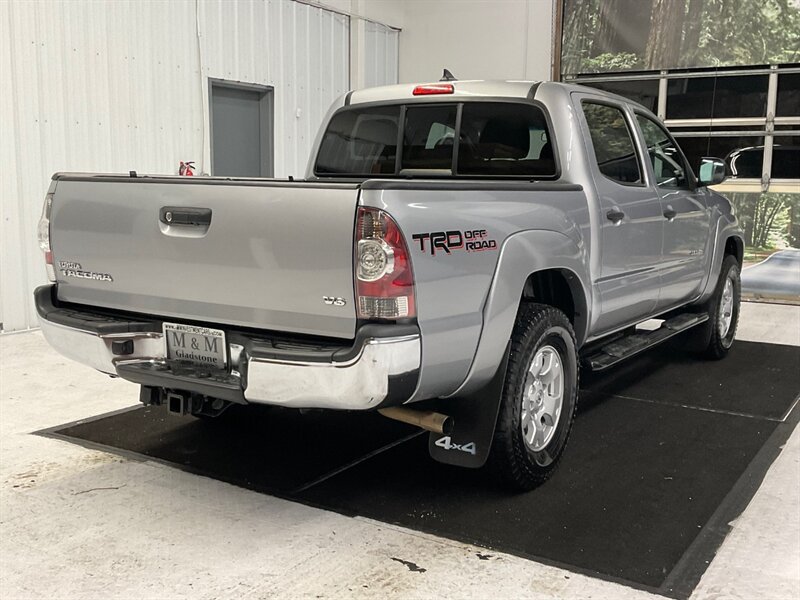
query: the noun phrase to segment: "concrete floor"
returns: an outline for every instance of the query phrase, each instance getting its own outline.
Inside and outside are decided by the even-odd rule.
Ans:
[[[487,561],[478,558],[479,548],[360,518],[351,518],[263,495],[147,461],[140,462],[29,434],[33,431],[137,404],[137,386],[107,377],[64,359],[49,349],[38,332],[0,336],[0,596],[4,598],[336,598],[340,597],[465,598],[652,598],[644,592],[496,552]],[[756,496],[738,520],[694,593],[693,598],[800,598],[800,432],[796,430],[771,468]],[[800,345],[800,307],[745,303],[738,335],[742,339]],[[392,558],[412,561],[426,570],[415,573]]]

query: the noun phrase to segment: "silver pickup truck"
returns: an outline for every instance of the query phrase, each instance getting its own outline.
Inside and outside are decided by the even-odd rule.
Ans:
[[[575,85],[527,82],[443,81],[352,91],[337,101],[325,118],[304,180],[248,179],[57,173],[46,197],[39,235],[51,284],[36,289],[35,300],[44,336],[64,356],[141,385],[140,401],[183,414],[214,418],[233,405],[264,404],[297,409],[369,410],[431,430],[429,448],[434,459],[456,465],[491,468],[517,488],[530,489],[551,474],[564,450],[575,413],[580,369],[601,370],[679,334],[682,346],[722,359],[733,342],[738,317],[743,239],[730,203],[707,187],[725,178],[724,162],[704,158],[696,178],[674,139],[651,112],[623,98]],[[663,320],[659,328],[636,328],[654,317]]]

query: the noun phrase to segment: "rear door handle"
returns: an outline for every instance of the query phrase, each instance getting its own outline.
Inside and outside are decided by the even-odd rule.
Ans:
[[[169,226],[177,225],[184,226],[190,226],[207,227],[211,224],[212,210],[207,208],[177,207],[161,207],[159,217],[161,222]]]
[[[663,213],[663,216],[669,220],[670,220],[674,219],[677,213],[673,208],[671,205],[667,205]]]
[[[621,211],[618,207],[614,207],[606,213],[607,219],[615,223],[619,223],[623,219],[625,215],[623,211]]]

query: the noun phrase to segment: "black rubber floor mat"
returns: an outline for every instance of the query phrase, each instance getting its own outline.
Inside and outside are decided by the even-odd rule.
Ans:
[[[737,341],[723,361],[703,360],[670,347],[660,347],[636,357],[605,373],[586,375],[582,383],[583,389],[606,394],[622,395],[634,398],[779,420],[783,419],[800,389],[800,347]]]
[[[234,406],[219,418],[210,420],[173,416],[163,407],[138,408],[107,417],[75,424],[56,430],[56,435],[75,438],[176,464],[191,471],[259,491],[285,494],[303,487],[378,450],[418,432],[416,428],[369,413],[313,412],[301,415],[299,411],[257,406],[242,408]]]
[[[182,468],[259,491],[267,491],[347,514],[364,516],[605,577],[680,598],[688,597],[728,530],[728,524],[742,510],[798,419],[796,409],[785,421],[800,389],[800,350],[794,347],[738,342],[727,360],[700,363],[674,351],[658,351],[635,358],[627,366],[584,380],[577,421],[563,461],[551,480],[528,494],[513,494],[498,485],[486,471],[465,470],[433,463],[426,454],[427,435],[374,414],[324,412],[308,414],[255,406],[240,410],[216,423],[169,416],[163,408],[133,410],[40,433],[155,458]]]
[[[594,399],[593,409],[582,411],[562,463],[552,478],[534,492],[511,495],[484,473],[453,469],[427,460],[426,440],[421,439],[393,449],[303,493],[302,498],[311,503],[468,542],[509,553],[571,565],[658,589],[777,425],[771,422],[617,398]]]

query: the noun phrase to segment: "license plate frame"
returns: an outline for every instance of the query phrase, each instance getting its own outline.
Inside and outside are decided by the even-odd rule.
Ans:
[[[188,361],[194,365],[222,371],[228,369],[228,347],[226,341],[226,335],[224,330],[207,327],[168,322],[163,322],[162,326],[165,348],[165,355],[167,360],[180,361]]]

